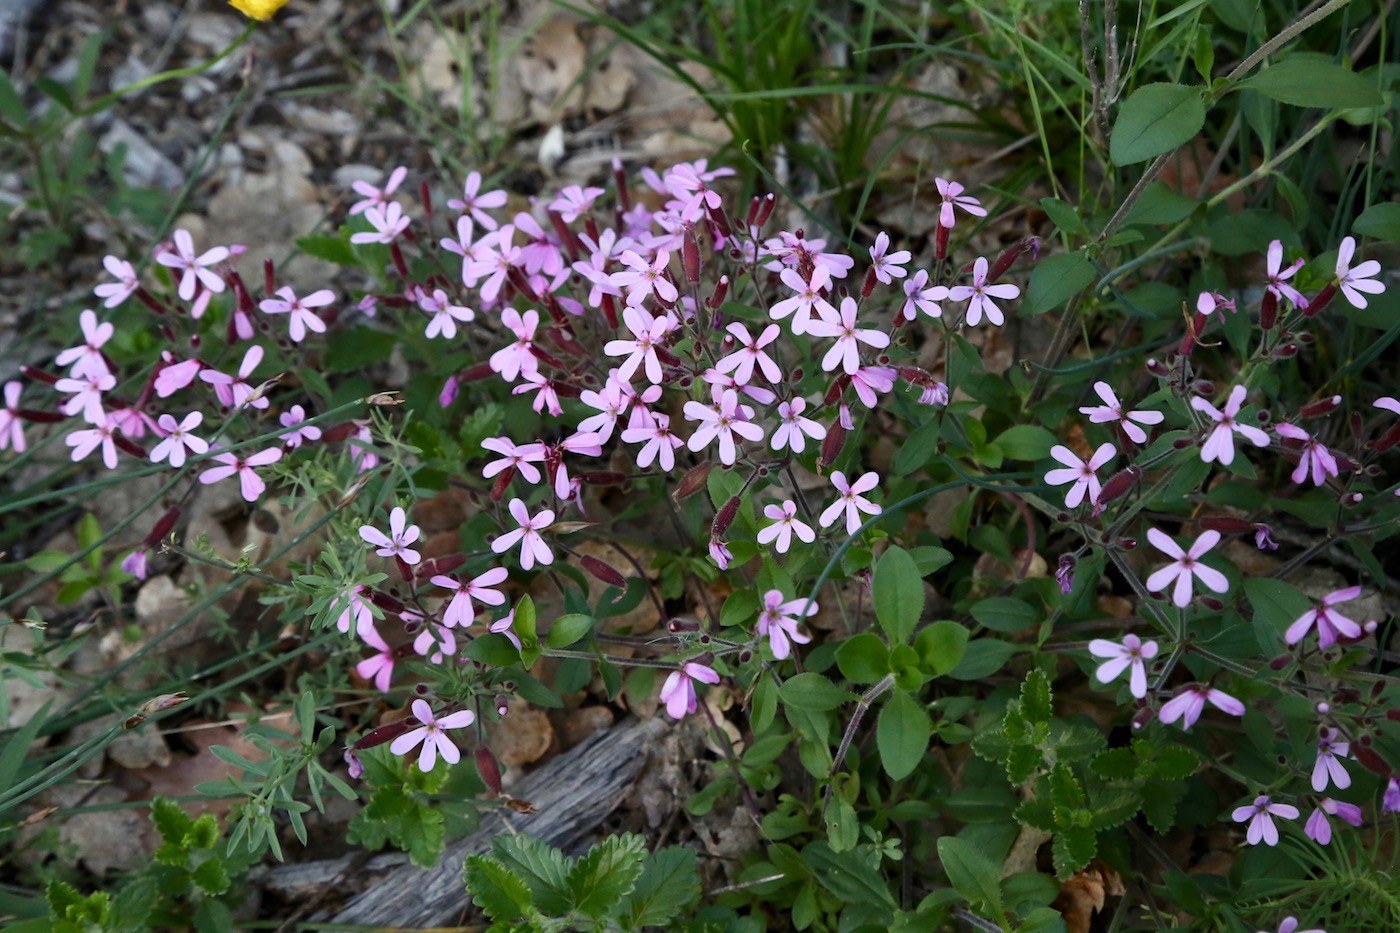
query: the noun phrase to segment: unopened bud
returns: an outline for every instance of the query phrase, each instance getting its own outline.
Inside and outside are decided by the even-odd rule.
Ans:
[[[581,566],[594,577],[607,584],[625,590],[627,586],[626,578],[617,570],[598,558],[589,555],[581,556]]]
[[[692,620],[679,618],[673,618],[668,621],[667,626],[668,631],[673,634],[677,634],[700,631],[700,626],[698,622]]]
[[[1276,348],[1273,352],[1273,356],[1277,358],[1286,359],[1296,356],[1298,352],[1298,345],[1293,343],[1289,343]]]
[[[867,298],[873,293],[877,280],[875,269],[872,265],[868,270],[862,285],[861,294],[862,299]]]
[[[1325,286],[1323,290],[1316,295],[1303,311],[1304,317],[1312,317],[1321,312],[1332,299],[1337,290],[1337,284],[1333,282]]]
[[[380,608],[385,611],[397,614],[402,613],[405,607],[402,602],[390,595],[378,590],[370,590],[369,593],[371,601]]]
[[[1359,492],[1352,492],[1342,496],[1340,500],[1341,504],[1345,507],[1353,507],[1359,505],[1364,499],[1364,495]]]
[[[361,750],[377,746],[389,742],[410,730],[421,725],[415,717],[411,716],[373,729],[351,745],[350,750]]]
[[[1126,551],[1131,551],[1136,549],[1138,542],[1136,538],[1126,536],[1118,538],[1115,544],[1118,549]]]
[[[836,460],[840,453],[847,435],[847,431],[838,421],[833,422],[822,442],[820,451],[819,464],[824,468],[829,466]]]
[[[1353,744],[1350,750],[1355,759],[1369,770],[1383,777],[1389,776],[1390,770],[1384,759],[1371,748],[1358,742]]]
[[[1023,238],[1002,251],[991,265],[987,281],[994,281],[998,279],[1009,270],[1022,254],[1031,249],[1038,249],[1039,241],[1037,237],[1032,236]]]
[[[683,477],[672,494],[673,501],[681,501],[693,495],[706,487],[707,478],[712,468],[712,463],[707,461],[690,469]]]
[[[176,506],[170,508],[164,513],[144,540],[142,545],[147,548],[153,548],[169,535],[181,514],[181,509]]]
[[[423,561],[416,569],[416,575],[418,579],[427,579],[433,576],[449,574],[466,563],[467,557],[462,554],[454,554]]]
[[[1342,399],[1341,395],[1335,395],[1329,398],[1319,399],[1302,406],[1299,413],[1302,418],[1311,418],[1326,415],[1340,406]]]
[[[722,275],[716,284],[714,292],[708,302],[710,309],[718,309],[725,301],[729,284],[729,277],[726,275]]]
[[[1150,723],[1156,717],[1156,710],[1150,707],[1146,707],[1136,712],[1132,718],[1131,722],[1133,730],[1140,730]]]
[[[741,499],[738,495],[731,497],[719,511],[716,516],[712,525],[712,538],[722,538],[725,532],[732,523],[737,514]]]
[[[700,282],[700,259],[699,248],[694,229],[690,228],[686,230],[682,240],[682,263],[683,271],[687,281],[692,284]]]
[[[1276,671],[1282,670],[1290,664],[1292,660],[1291,656],[1285,655],[1276,657],[1269,662],[1268,666],[1271,670]]]
[[[1379,452],[1387,452],[1398,444],[1400,444],[1400,423],[1397,423],[1388,430],[1375,444],[1375,449]]]
[[[731,238],[732,232],[722,205],[714,207],[707,198],[705,201],[706,213],[714,227],[722,238],[727,241]]]
[[[501,794],[502,786],[499,765],[491,751],[484,746],[479,746],[474,753],[476,768],[483,782],[493,796]]]
[[[1251,534],[1255,532],[1256,524],[1243,519],[1225,516],[1207,516],[1200,519],[1199,523],[1204,529],[1216,531],[1225,534]]]
[[[850,377],[843,373],[834,380],[828,389],[824,397],[824,405],[833,405],[837,403],[843,394],[850,381]]]
[[[942,226],[940,223],[936,230],[935,251],[935,257],[940,261],[946,259],[948,250],[949,228]]]
[[[772,215],[776,203],[775,194],[769,193],[764,198],[753,225],[761,229]]]
[[[504,717],[508,714],[509,708],[509,698],[506,694],[502,693],[496,695],[493,702],[499,716]],[[513,688],[513,684],[507,684],[508,687]]]
[[[1261,302],[1260,315],[1260,327],[1265,331],[1272,330],[1277,321],[1277,296],[1271,291],[1266,291]]]
[[[1146,361],[1146,367],[1150,373],[1159,378],[1167,378],[1170,374],[1170,369],[1162,361],[1152,358]]]
[[[1121,497],[1135,487],[1142,477],[1142,469],[1134,465],[1130,465],[1112,476],[1103,486],[1095,502],[1096,507],[1101,507]]]
[[[1221,611],[1224,607],[1224,603],[1220,600],[1214,597],[1208,596],[1202,596],[1200,599],[1201,603],[1212,611]]]

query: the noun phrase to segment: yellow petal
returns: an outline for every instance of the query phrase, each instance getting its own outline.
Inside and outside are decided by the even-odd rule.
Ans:
[[[269,19],[289,1],[287,0],[228,0],[232,6],[249,17],[261,21],[265,21]]]

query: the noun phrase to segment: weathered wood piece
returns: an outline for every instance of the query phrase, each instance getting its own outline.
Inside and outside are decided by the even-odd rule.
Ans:
[[[461,872],[465,856],[488,851],[492,838],[511,831],[528,833],[566,851],[586,838],[622,800],[647,759],[648,747],[667,729],[667,723],[659,718],[645,721],[629,719],[608,730],[600,732],[526,776],[512,791],[514,797],[535,805],[536,813],[522,814],[503,809],[485,815],[478,831],[448,845],[440,864],[429,871],[405,864],[352,900],[330,923],[410,928],[437,927],[455,923],[470,901]]]

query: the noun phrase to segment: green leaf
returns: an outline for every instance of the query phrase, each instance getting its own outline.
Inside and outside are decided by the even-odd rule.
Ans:
[[[1278,62],[1241,83],[1241,87],[1250,88],[1274,100],[1295,106],[1331,109],[1349,109],[1382,105],[1384,101],[1374,84],[1339,64],[1314,56],[1298,56]]]
[[[525,915],[531,904],[531,893],[525,882],[496,859],[479,855],[468,855],[464,867],[465,885],[474,903],[494,921],[507,923]]]
[[[1400,242],[1400,202],[1386,202],[1373,205],[1364,211],[1353,223],[1352,230],[1356,235],[1373,237],[1394,242]]]
[[[1051,448],[1060,442],[1053,433],[1037,425],[1024,424],[1010,427],[993,441],[1007,459],[1026,461],[1037,461],[1049,456]]]
[[[207,895],[216,896],[227,892],[230,886],[230,879],[223,862],[216,858],[208,858],[190,873],[190,880],[200,891]]]
[[[595,919],[600,919],[616,907],[623,898],[631,893],[637,879],[641,874],[646,850],[645,840],[638,834],[627,833],[608,837],[595,845],[569,871],[566,882],[573,895],[575,909]]]
[[[349,231],[347,227],[340,236],[318,235],[311,235],[300,237],[294,241],[298,249],[308,256],[342,266],[356,265],[357,261],[349,243]]]
[[[1089,232],[1078,212],[1074,207],[1057,198],[1051,197],[1044,197],[1039,201],[1046,213],[1058,229],[1072,236],[1087,236]]]
[[[932,724],[924,707],[909,694],[900,689],[892,693],[880,712],[877,725],[877,742],[883,767],[891,780],[900,780],[912,773],[922,760],[927,749],[932,732]]]
[[[1160,181],[1151,182],[1130,210],[1124,221],[1124,225],[1141,224],[1156,226],[1176,223],[1188,217],[1202,202],[1172,189]]]
[[[1252,608],[1252,617],[1261,650],[1268,654],[1276,652],[1287,628],[1306,612],[1315,607],[1313,600],[1293,586],[1280,580],[1264,577],[1245,578],[1243,586]]]
[[[1040,260],[1032,271],[1022,306],[1027,313],[1038,314],[1048,311],[1062,304],[1094,283],[1097,273],[1093,265],[1081,250],[1072,253],[1051,255]]]
[[[765,731],[775,718],[778,698],[778,685],[772,678],[761,672],[758,681],[754,689],[750,721],[750,725],[755,734]]]
[[[909,553],[915,562],[920,577],[926,577],[941,568],[951,563],[954,559],[952,553],[943,548],[932,546],[920,546],[910,549]]]
[[[1052,847],[1052,856],[1056,874],[1061,880],[1067,879],[1076,872],[1084,868],[1094,857],[1097,852],[1097,836],[1092,828],[1075,826],[1061,829],[1056,833]]]
[[[1050,679],[1044,672],[1037,668],[1030,671],[1022,685],[1021,692],[1021,712],[1027,721],[1033,723],[1048,723],[1053,715],[1053,698]]]
[[[859,840],[861,823],[853,805],[838,793],[825,809],[823,816],[827,832],[827,841],[833,851],[840,853],[854,849]]]
[[[524,834],[498,837],[492,841],[492,850],[497,859],[525,882],[531,893],[533,906],[545,914],[559,916],[567,913],[572,903],[567,881],[569,868],[567,860],[561,851],[534,837]]]
[[[1038,608],[1022,600],[1009,597],[993,597],[976,602],[968,611],[976,621],[987,628],[1001,632],[1018,632],[1038,623],[1041,614]]]
[[[586,636],[594,628],[595,620],[591,616],[579,613],[572,613],[559,617],[551,627],[546,639],[548,646],[554,648],[566,648],[576,643]]]
[[[633,930],[648,926],[665,926],[675,919],[681,909],[699,897],[701,891],[696,864],[696,850],[680,846],[671,846],[650,855],[629,899],[623,910],[624,915],[630,917]]]
[[[936,452],[940,441],[942,427],[941,418],[931,417],[908,434],[904,442],[896,453],[892,464],[895,475],[903,477],[926,465]]]
[[[897,905],[878,866],[878,858],[873,865],[870,859],[836,852],[826,843],[818,841],[805,846],[802,851],[802,859],[811,870],[816,873],[826,889],[840,901],[849,904],[863,904],[894,909]]]
[[[520,663],[520,653],[503,633],[485,633],[471,640],[463,650],[464,656],[492,668],[510,667]]]
[[[356,326],[344,329],[332,329],[323,358],[325,371],[329,373],[361,372],[371,365],[387,360],[397,341],[383,332],[366,326]]]
[[[1122,103],[1112,131],[1110,156],[1114,164],[1121,166],[1142,162],[1179,147],[1194,137],[1204,125],[1205,109],[1199,88],[1167,83],[1153,83],[1139,88]]]
[[[969,633],[964,626],[954,621],[940,620],[923,629],[916,638],[914,646],[925,669],[937,676],[948,674],[961,662],[968,645]]]
[[[161,797],[157,797],[152,800],[150,818],[165,843],[184,849],[185,838],[193,828],[194,822],[177,803]]]
[[[889,649],[879,637],[872,632],[864,632],[840,643],[836,651],[837,664],[843,676],[849,681],[860,684],[871,684],[877,682],[890,672]]]
[[[1004,911],[1001,894],[999,866],[979,847],[956,836],[942,836],[937,843],[939,857],[953,887],[979,912],[994,917],[1001,917]]]
[[[96,545],[101,537],[100,527],[94,514],[90,512],[85,512],[79,522],[77,533],[79,546],[81,550],[86,550]]]
[[[963,657],[956,667],[947,674],[954,679],[967,681],[984,679],[999,671],[1011,657],[1021,650],[1018,646],[993,638],[985,637],[973,640],[968,643]]]
[[[527,594],[522,596],[516,608],[513,626],[513,630],[524,646],[529,647],[538,644],[536,608],[531,597]]]
[[[891,547],[877,562],[872,581],[872,592],[876,617],[892,646],[907,643],[923,612],[925,597],[922,579],[913,559],[908,552],[898,547]]]
[[[1276,212],[1259,208],[1228,212],[1212,222],[1207,230],[1212,250],[1226,256],[1242,256],[1264,252],[1274,239],[1280,239],[1286,248],[1297,248],[1302,243],[1292,223]]]
[[[820,674],[812,672],[805,672],[796,675],[784,682],[779,690],[779,695],[783,702],[797,709],[821,712],[834,709],[851,699],[850,694],[840,689],[827,678]]]

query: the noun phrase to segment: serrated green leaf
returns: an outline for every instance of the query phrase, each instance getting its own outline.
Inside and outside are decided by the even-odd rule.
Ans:
[[[1155,83],[1140,87],[1121,104],[1112,131],[1109,154],[1115,165],[1123,166],[1145,161],[1183,145],[1195,136],[1204,125],[1205,111],[1200,89],[1171,83]]]
[[[208,858],[190,873],[191,882],[203,893],[210,896],[216,896],[227,892],[230,886],[230,878],[223,862],[216,858]]]
[[[1134,779],[1137,775],[1138,759],[1132,748],[1112,748],[1099,753],[1092,761],[1090,767],[1092,772],[1103,779],[1113,781],[1126,781]]]
[[[901,689],[892,693],[879,713],[877,725],[877,743],[883,768],[892,780],[901,780],[911,774],[923,759],[932,733],[932,725],[927,712],[917,700]]]
[[[464,877],[467,890],[475,904],[497,923],[510,923],[525,915],[531,904],[531,893],[525,882],[497,859],[479,855],[468,855],[464,867]]]
[[[1383,98],[1372,82],[1337,63],[1312,56],[1298,56],[1279,61],[1240,84],[1281,103],[1297,106],[1331,109],[1349,109],[1378,106],[1383,103]]]
[[[849,681],[859,684],[874,684],[890,672],[889,649],[879,637],[871,632],[864,632],[840,643],[836,651],[836,662],[843,676]]]
[[[851,699],[850,694],[839,688],[823,675],[813,672],[805,672],[793,676],[783,683],[779,690],[779,696],[784,703],[797,709],[821,712],[834,709]]]
[[[1006,769],[1008,780],[1014,785],[1021,785],[1031,778],[1043,763],[1043,753],[1033,745],[1025,744],[1012,744],[1008,750],[1006,761]]]
[[[680,846],[670,846],[647,857],[644,869],[621,913],[630,918],[634,929],[649,926],[665,926],[676,918],[680,910],[698,898],[701,890],[696,864],[696,852],[692,849]]]
[[[182,849],[187,837],[195,823],[179,805],[162,797],[155,797],[151,803],[150,819],[164,841]]]
[[[1052,847],[1052,857],[1057,877],[1064,880],[1085,867],[1094,857],[1097,852],[1097,835],[1093,829],[1085,827],[1074,827],[1060,830],[1056,833]]]
[[[1086,800],[1083,789],[1079,782],[1068,765],[1059,762],[1052,770],[1049,776],[1050,801],[1056,809],[1073,810],[1083,806]]]
[[[1144,787],[1142,795],[1141,809],[1144,816],[1155,831],[1164,834],[1170,830],[1175,824],[1177,806],[1186,793],[1187,785],[1181,782],[1166,782],[1153,780]]]
[[[1029,722],[1049,722],[1053,715],[1053,695],[1050,679],[1039,667],[1029,671],[1021,689],[1021,712]]]
[[[1048,832],[1053,832],[1056,828],[1054,817],[1054,809],[1049,801],[1040,799],[1026,799],[1019,804],[1015,812],[1015,817],[1018,822]]]
[[[566,882],[573,896],[573,909],[598,920],[618,906],[619,902],[632,891],[637,879],[641,875],[646,851],[645,840],[640,835],[628,833],[609,837],[594,845],[569,871]]]
[[[1158,749],[1154,766],[1154,776],[1165,781],[1183,781],[1195,773],[1203,763],[1199,754],[1190,748],[1181,745],[1171,744]]]
[[[561,851],[536,838],[523,834],[499,837],[492,841],[493,854],[508,868],[525,882],[531,892],[533,907],[548,915],[562,915],[569,911],[571,900],[568,884],[568,861]]]
[[[1001,892],[999,867],[982,849],[967,841],[955,836],[943,836],[936,841],[939,857],[953,887],[980,913],[1000,918],[1004,912]]]
[[[923,583],[913,559],[908,552],[898,547],[890,547],[878,561],[872,580],[872,596],[877,620],[892,646],[907,643],[922,615],[925,599]]]

